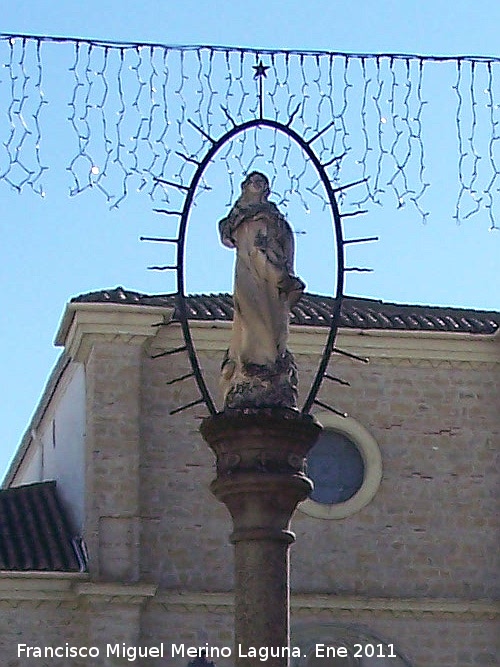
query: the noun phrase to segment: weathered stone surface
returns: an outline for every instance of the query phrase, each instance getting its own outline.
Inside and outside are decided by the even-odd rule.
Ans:
[[[234,282],[234,311],[231,342],[222,366],[221,375],[225,408],[296,407],[297,387],[296,369],[292,354],[287,350],[290,309],[299,299],[305,287],[304,283],[294,275],[294,236],[290,226],[275,204],[268,201],[270,187],[268,178],[263,173],[251,172],[242,183],[242,193],[229,213],[219,224],[221,242],[228,247],[237,249]]]
[[[210,417],[202,423],[200,432],[217,455],[217,478],[212,482],[211,489],[215,496],[227,506],[234,522],[231,540],[235,546],[234,566],[235,576],[235,665],[249,667],[258,663],[259,658],[252,657],[250,647],[289,647],[289,547],[296,537],[289,529],[290,520],[299,501],[306,499],[313,485],[304,473],[305,456],[322,429],[313,418],[290,410],[256,410],[246,413],[231,411]],[[266,660],[271,667],[284,667],[289,664],[287,656],[279,653]]]

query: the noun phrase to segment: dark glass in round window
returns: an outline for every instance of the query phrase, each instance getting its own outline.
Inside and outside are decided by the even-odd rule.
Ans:
[[[362,486],[364,478],[364,464],[363,459],[356,445],[344,434],[330,430],[324,430],[320,436],[318,441],[310,451],[307,457],[308,474],[314,483],[314,489],[310,497],[314,501],[324,504],[336,504],[344,502],[351,498]]]

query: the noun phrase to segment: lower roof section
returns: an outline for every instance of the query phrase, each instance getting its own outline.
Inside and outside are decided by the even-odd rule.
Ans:
[[[84,561],[72,532],[67,518],[57,496],[56,481],[46,481],[17,487],[0,490],[0,571],[39,571],[62,572],[81,572],[84,568]]]

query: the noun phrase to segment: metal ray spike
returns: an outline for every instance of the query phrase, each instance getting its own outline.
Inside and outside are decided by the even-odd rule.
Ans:
[[[172,181],[167,180],[156,177],[154,177],[154,180],[159,183],[173,187],[174,187],[183,191],[188,191],[189,187],[182,184],[176,183]]]
[[[368,213],[368,209],[364,209],[356,211],[345,213],[341,213],[341,218],[347,218],[365,214]]]
[[[368,177],[363,179],[349,183],[345,185],[339,186],[333,189],[334,194],[335,193],[340,192],[368,181]]]
[[[176,324],[180,323],[180,320],[176,319],[172,319],[166,322],[161,322],[155,323],[150,326],[155,327],[160,327],[165,326],[165,327],[175,323]]]
[[[169,215],[177,215],[182,216],[182,212],[180,211],[176,211],[164,209],[153,209],[153,212],[159,213],[163,213]]]
[[[230,114],[228,109],[222,105],[220,105],[220,107],[230,122],[231,122],[234,128],[235,126],[236,128],[237,124],[234,120]]]
[[[151,359],[154,359],[179,353],[187,350],[187,346],[185,345],[177,348],[159,353],[151,356]]]
[[[343,356],[357,360],[363,363],[369,363],[369,358],[360,356],[340,349],[336,347],[334,347],[332,352],[339,354]]]
[[[313,143],[329,129],[335,124],[335,121],[331,121],[331,122],[305,143],[309,145]]]
[[[371,237],[364,237],[360,238],[348,239],[342,241],[343,245],[346,245],[360,243],[376,241],[378,241],[380,237],[374,236]]]
[[[170,265],[160,266],[155,265],[147,267],[148,270],[156,270],[160,271],[169,270],[177,270],[177,265]]]
[[[335,162],[337,162],[341,160],[347,155],[347,151],[339,155],[334,157],[328,161],[323,163],[322,162],[322,167],[325,168],[329,166]]]
[[[173,243],[179,243],[179,239],[177,238],[152,237],[140,236],[139,239],[141,241],[160,242]]]
[[[193,407],[204,402],[204,398],[200,398],[185,405],[170,411],[169,415],[173,415],[191,407]]]
[[[326,373],[325,373],[324,377],[341,385],[346,386],[351,386],[350,382],[347,381],[342,379],[335,376],[332,376]]]
[[[331,412],[340,416],[344,418],[348,418],[348,414],[340,411],[317,399],[315,399],[314,402],[316,404]]]
[[[166,382],[166,385],[171,385],[184,380],[186,379],[194,376],[194,372],[191,372],[184,375],[174,379]]]
[[[293,121],[295,116],[299,110],[301,106],[301,104],[300,102],[290,116],[288,122],[286,123],[286,127],[290,127],[290,126]]]
[[[373,268],[359,267],[346,267],[345,266],[344,271],[349,272],[357,272],[364,273],[373,272]]]
[[[216,142],[213,138],[195,123],[190,118],[186,121],[190,124],[208,140],[213,144],[217,143]]]
[[[175,151],[175,153],[186,161],[193,164],[200,165],[200,162],[194,158],[186,155],[183,153],[179,151]]]

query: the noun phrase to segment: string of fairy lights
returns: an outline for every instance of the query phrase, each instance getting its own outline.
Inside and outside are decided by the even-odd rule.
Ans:
[[[458,223],[476,216],[486,219],[490,228],[498,228],[500,216],[500,58],[467,56],[445,57],[396,54],[359,54],[262,50],[222,47],[119,43],[42,36],[0,35],[0,180],[15,190],[45,195],[49,170],[62,163],[67,172],[69,192],[73,197],[91,189],[101,192],[110,208],[118,207],[131,192],[147,193],[154,201],[169,201],[169,190],[161,186],[161,179],[186,185],[209,144],[234,126],[262,116],[291,126],[306,140],[327,127],[314,146],[323,165],[328,163],[333,184],[357,179],[365,181],[348,202],[354,210],[381,204],[412,209],[424,222],[432,213],[430,192],[441,186],[444,170],[455,189],[451,215]],[[228,204],[236,198],[242,175],[256,168],[267,172],[279,205],[286,206],[292,199],[308,210],[316,203],[327,205],[321,184],[302,153],[286,135],[268,127],[254,127],[223,147],[218,158]],[[197,197],[214,186],[205,177]],[[256,64],[263,63],[264,70],[256,76]]]

